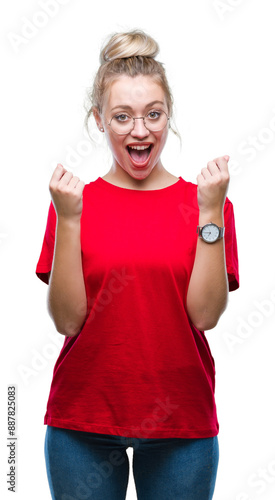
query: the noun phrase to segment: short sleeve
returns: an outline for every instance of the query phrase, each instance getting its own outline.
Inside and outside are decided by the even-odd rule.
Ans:
[[[49,208],[47,222],[41,251],[39,259],[36,268],[36,274],[44,283],[48,284],[48,272],[51,271],[52,264],[54,252],[55,241],[56,219],[56,214],[54,206],[51,201]]]
[[[225,236],[224,234],[225,242],[225,253],[227,270],[229,285],[229,291],[233,291],[239,288],[239,272],[238,257],[237,242],[235,224],[234,212],[233,205],[227,197],[226,199],[224,209],[224,214]]]

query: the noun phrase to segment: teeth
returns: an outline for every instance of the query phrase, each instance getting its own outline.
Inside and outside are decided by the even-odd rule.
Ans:
[[[138,146],[133,146],[129,145],[130,148],[133,149],[142,150],[146,149],[150,147],[150,145]]]

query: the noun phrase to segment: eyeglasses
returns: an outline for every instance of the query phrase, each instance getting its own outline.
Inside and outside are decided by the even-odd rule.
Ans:
[[[126,135],[131,132],[134,128],[135,124],[135,120],[139,119],[143,119],[144,125],[149,131],[154,132],[160,131],[164,129],[170,119],[164,111],[160,110],[152,110],[143,117],[137,117],[135,118],[125,113],[121,113],[113,116],[108,124],[115,133],[119,135]]]

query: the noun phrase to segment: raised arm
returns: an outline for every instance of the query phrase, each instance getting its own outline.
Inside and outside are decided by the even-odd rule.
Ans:
[[[194,264],[189,284],[186,301],[187,311],[190,318],[195,327],[202,331],[214,328],[226,307],[228,298],[228,284],[225,255],[224,238],[219,240],[214,243],[208,243],[198,238]],[[199,223],[200,227],[210,222],[214,223],[220,227],[224,227],[224,222],[223,209],[229,182],[228,161],[230,157],[226,156],[208,162],[207,168],[203,168],[197,178],[198,186]]]
[[[80,236],[80,222],[82,210],[82,194],[85,184],[59,164],[54,171],[49,186],[50,192],[57,216],[54,254],[52,268],[50,276],[47,300],[48,311],[53,321],[58,332],[67,336],[74,336],[79,332],[84,322],[87,311],[87,300],[82,267]]]

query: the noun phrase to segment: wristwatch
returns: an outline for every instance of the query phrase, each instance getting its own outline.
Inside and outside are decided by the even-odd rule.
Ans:
[[[202,238],[205,242],[209,243],[213,243],[220,239],[224,236],[225,227],[219,227],[215,224],[211,222],[203,226],[197,226],[197,231],[199,238]]]

